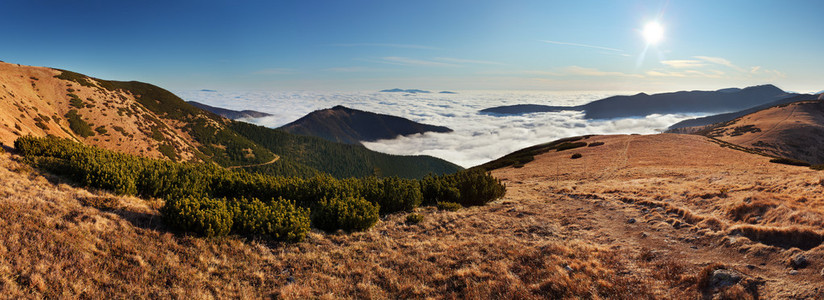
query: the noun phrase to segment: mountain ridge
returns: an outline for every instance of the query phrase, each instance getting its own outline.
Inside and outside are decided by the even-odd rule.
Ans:
[[[252,110],[243,110],[239,111],[213,106],[212,106],[195,101],[188,101],[186,102],[194,106],[203,110],[211,112],[226,118],[234,120],[246,118],[259,118],[263,117],[272,116],[273,115],[268,113]]]
[[[374,141],[382,139],[393,139],[397,137],[428,132],[453,132],[447,127],[419,123],[400,117],[384,114],[374,113],[345,107],[340,104],[331,108],[314,111],[291,123],[284,125],[279,129],[295,134],[317,136],[331,141],[349,144],[359,144],[363,141]]]
[[[552,106],[536,104],[524,104],[494,107],[481,110],[480,113],[495,114],[520,114],[540,112],[552,112],[568,110],[584,111],[586,119],[605,119],[635,117],[641,117],[653,114],[686,113],[697,112],[718,112],[735,111],[793,96],[770,84],[765,85],[753,86],[735,91],[728,89],[717,91],[684,91],[654,94],[650,95],[642,93],[630,96],[613,96],[598,100],[580,106]]]

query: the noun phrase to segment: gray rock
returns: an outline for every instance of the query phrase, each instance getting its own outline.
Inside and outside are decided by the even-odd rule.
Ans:
[[[791,275],[797,275],[798,273],[798,271],[796,270],[790,270],[788,274]]]
[[[725,269],[719,269],[714,271],[710,279],[710,285],[713,289],[732,286],[739,282],[744,277],[739,272],[731,270]]]
[[[632,224],[636,223],[636,219],[633,218],[629,218],[627,221],[628,224]]]
[[[806,257],[802,254],[798,254],[796,255],[790,259],[790,266],[794,269],[800,269],[806,267],[809,263]]]

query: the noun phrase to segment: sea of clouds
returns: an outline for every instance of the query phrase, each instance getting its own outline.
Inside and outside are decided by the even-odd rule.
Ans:
[[[429,155],[441,158],[465,167],[478,165],[523,148],[565,137],[592,134],[647,134],[656,133],[679,121],[700,116],[695,114],[684,114],[650,115],[645,117],[604,120],[586,120],[581,111],[569,111],[505,116],[482,114],[478,110],[495,106],[519,104],[534,104],[570,106],[583,104],[617,94],[629,95],[635,92],[544,92],[508,91],[461,91],[457,94],[425,93],[412,94],[376,92],[237,92],[205,91],[177,91],[183,99],[235,110],[256,110],[274,115],[245,121],[273,128],[287,124],[313,111],[340,105],[361,110],[404,117],[417,122],[445,126],[454,129],[453,133],[428,133],[364,143],[367,148],[380,152],[405,155]]]

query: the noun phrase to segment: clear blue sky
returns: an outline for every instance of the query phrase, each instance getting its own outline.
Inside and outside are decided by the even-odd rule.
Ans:
[[[169,89],[368,90],[388,88],[459,89],[606,90],[651,91],[717,88],[772,83],[787,90],[806,92],[824,90],[824,26],[821,22],[824,1],[399,1],[387,0],[363,1],[79,1],[5,0],[0,3],[1,60],[14,63],[63,68],[106,79],[147,81]],[[657,20],[664,29],[664,40],[648,47],[641,30],[651,20]]]

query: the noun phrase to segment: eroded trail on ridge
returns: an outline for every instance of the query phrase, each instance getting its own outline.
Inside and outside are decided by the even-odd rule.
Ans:
[[[805,249],[764,244],[744,236],[733,229],[748,222],[768,228],[787,228],[793,226],[820,228],[824,218],[821,180],[824,176],[812,170],[769,163],[767,158],[723,148],[701,137],[675,135],[591,137],[587,142],[603,141],[605,145],[544,154],[536,157],[535,161],[519,169],[509,168],[495,171],[495,175],[505,180],[508,188],[507,200],[523,203],[541,202],[553,209],[542,211],[551,214],[566,238],[582,240],[617,251],[624,260],[619,274],[650,280],[666,281],[671,288],[688,289],[695,285],[684,277],[698,275],[705,267],[718,263],[743,274],[757,289],[757,296],[765,298],[814,298],[824,296],[823,246]],[[809,265],[795,270],[788,265],[788,260],[801,254],[809,261]],[[662,290],[657,292],[668,297],[683,296]],[[571,159],[571,153],[581,153],[583,158]],[[765,207],[756,205],[769,202]]]

